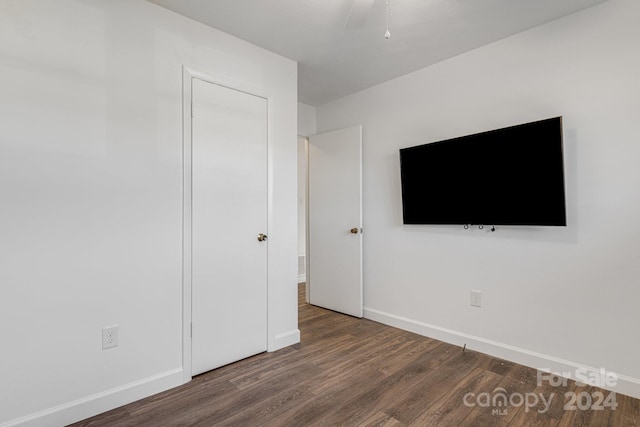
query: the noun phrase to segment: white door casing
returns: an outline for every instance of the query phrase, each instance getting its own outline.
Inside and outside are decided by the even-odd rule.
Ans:
[[[309,230],[308,255],[309,271],[308,284],[311,304],[358,317],[363,317],[362,216],[362,130],[361,125],[349,128],[312,136],[309,140],[309,158],[308,175],[309,183],[308,204]]]

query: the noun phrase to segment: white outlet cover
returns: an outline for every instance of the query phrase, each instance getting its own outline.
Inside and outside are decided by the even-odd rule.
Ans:
[[[470,290],[470,305],[474,307],[481,307],[481,298],[482,294],[480,291],[476,291],[472,290],[471,292]]]
[[[115,326],[111,326],[102,328],[102,348],[103,350],[119,346],[118,327],[116,324]]]

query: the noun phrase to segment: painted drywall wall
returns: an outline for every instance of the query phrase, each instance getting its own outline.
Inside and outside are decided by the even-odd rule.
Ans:
[[[318,132],[362,124],[364,168],[364,296],[367,317],[512,359],[539,368],[587,367],[602,368],[622,375],[620,392],[640,396],[640,343],[637,338],[640,262],[640,232],[635,224],[640,214],[640,122],[640,55],[639,1],[633,0],[610,1],[317,108]],[[567,228],[499,227],[496,233],[453,226],[402,226],[402,216],[398,149],[559,115],[563,115],[568,219]],[[483,308],[470,308],[470,289],[482,291]],[[469,182],[469,191],[492,191],[488,188],[476,188]]]
[[[269,222],[269,273],[272,325],[269,349],[297,341],[296,140],[296,63],[141,0],[22,0],[0,2],[0,237],[0,325],[2,340],[0,359],[0,424],[24,421],[32,425],[61,425],[182,382],[182,66],[257,90],[270,96],[272,188]],[[119,324],[120,347],[101,351],[101,327]]]
[[[312,106],[302,103],[298,103],[298,136],[310,136],[315,135],[316,131],[316,107]]]

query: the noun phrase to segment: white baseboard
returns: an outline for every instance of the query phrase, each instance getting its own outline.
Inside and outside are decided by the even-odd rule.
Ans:
[[[149,396],[183,384],[183,368],[178,368],[117,387],[29,415],[0,424],[0,427],[20,426],[25,427],[43,427],[67,425],[99,414]]]
[[[556,374],[569,373],[575,373],[578,369],[590,376],[596,377],[601,373],[600,368],[595,368],[578,363],[498,342],[421,322],[369,308],[364,308],[364,317],[371,320],[462,347],[464,344],[469,349],[513,362],[536,369],[547,369]],[[617,384],[613,387],[600,386],[605,389],[640,399],[640,379],[617,373]],[[570,376],[562,375],[569,378],[575,379]]]
[[[304,274],[298,276],[298,284],[303,283],[307,282],[306,281],[306,275]]]
[[[300,342],[300,333],[299,329],[294,329],[296,330],[289,331],[275,336],[273,348],[269,348],[269,352],[275,351]]]

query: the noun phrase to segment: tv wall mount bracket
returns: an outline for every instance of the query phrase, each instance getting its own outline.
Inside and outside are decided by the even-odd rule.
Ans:
[[[473,224],[464,224],[464,229],[467,230],[471,227],[469,226],[475,225]],[[483,230],[484,229],[484,225],[483,224],[479,224],[477,225],[479,230]],[[493,225],[492,225],[490,230],[491,232],[495,232],[496,230],[495,226]]]

